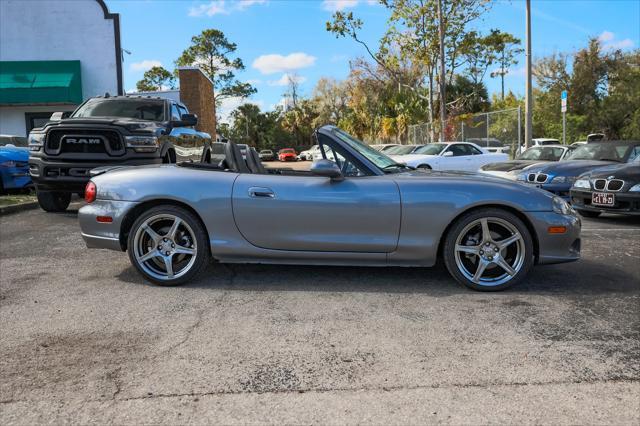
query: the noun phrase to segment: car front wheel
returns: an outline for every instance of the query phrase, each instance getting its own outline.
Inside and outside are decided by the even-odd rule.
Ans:
[[[531,235],[524,223],[515,215],[504,210],[492,208],[484,208],[467,213],[456,220],[446,237],[443,253],[446,266],[450,273],[457,281],[470,288],[482,291],[496,291],[505,289],[522,280],[527,274],[534,262],[533,243]]]
[[[196,277],[206,264],[209,257],[208,237],[201,222],[194,214],[183,208],[175,206],[168,205],[154,207],[141,214],[132,226],[128,239],[128,253],[131,262],[145,278],[159,285],[168,286],[182,284]]]

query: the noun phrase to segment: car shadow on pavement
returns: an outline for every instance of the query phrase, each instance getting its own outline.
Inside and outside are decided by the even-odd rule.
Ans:
[[[236,291],[286,291],[406,293],[427,294],[434,297],[444,297],[472,291],[457,283],[449,274],[441,262],[432,268],[365,267],[317,266],[243,264],[226,264],[211,262],[197,279],[182,286],[186,288],[221,289]],[[526,279],[505,292],[516,294],[604,294],[616,292],[640,292],[640,278],[615,267],[588,260],[582,260],[575,263],[555,265],[542,265],[534,267]],[[116,278],[129,283],[161,288],[143,279],[133,267],[127,267]]]

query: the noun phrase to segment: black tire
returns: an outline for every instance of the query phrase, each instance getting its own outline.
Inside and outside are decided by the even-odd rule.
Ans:
[[[498,291],[503,290],[516,284],[522,280],[528,273],[534,263],[534,246],[532,237],[528,229],[522,221],[516,216],[508,211],[497,208],[482,208],[465,213],[453,223],[446,236],[443,251],[443,256],[445,264],[449,272],[455,280],[469,288],[480,291]],[[516,228],[522,239],[524,253],[522,263],[519,270],[508,281],[501,284],[493,285],[487,285],[479,284],[474,282],[462,273],[456,261],[456,242],[458,238],[468,225],[483,218],[496,218],[507,222]],[[492,267],[498,267],[491,262]]]
[[[417,169],[430,170],[433,168],[429,165],[425,164],[422,164],[418,166]]]
[[[162,205],[153,207],[139,215],[130,230],[127,242],[127,249],[130,260],[132,264],[144,278],[160,286],[175,286],[184,284],[195,278],[199,274],[209,261],[210,255],[209,238],[199,218],[188,210],[177,206],[169,205]],[[169,215],[177,217],[186,223],[191,229],[194,235],[196,251],[195,260],[188,270],[181,276],[174,278],[159,279],[148,273],[140,264],[135,254],[136,246],[135,238],[138,230],[144,222],[153,217],[159,215]]]
[[[40,206],[44,211],[49,212],[62,212],[66,210],[70,203],[71,199],[71,193],[64,192],[50,191],[37,191],[37,196],[38,202]]]
[[[577,210],[580,215],[587,218],[596,218],[600,216],[601,214],[601,212],[590,211],[584,210]]]

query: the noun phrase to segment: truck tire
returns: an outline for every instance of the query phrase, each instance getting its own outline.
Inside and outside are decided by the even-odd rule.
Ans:
[[[61,212],[65,211],[70,203],[71,197],[71,193],[61,192],[37,191],[37,196],[38,202],[40,206],[44,211],[51,212]]]

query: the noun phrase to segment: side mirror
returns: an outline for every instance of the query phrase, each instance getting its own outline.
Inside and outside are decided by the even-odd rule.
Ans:
[[[197,115],[193,114],[184,114],[182,115],[181,116],[181,120],[172,122],[173,126],[178,127],[187,127],[196,126],[198,121]]]
[[[443,157],[450,157],[454,155],[454,153],[450,151],[447,151],[442,154]]]
[[[342,180],[343,176],[341,171],[337,164],[332,161],[325,159],[321,159],[313,162],[310,169],[311,173],[317,176],[321,176],[329,178],[333,180]]]

